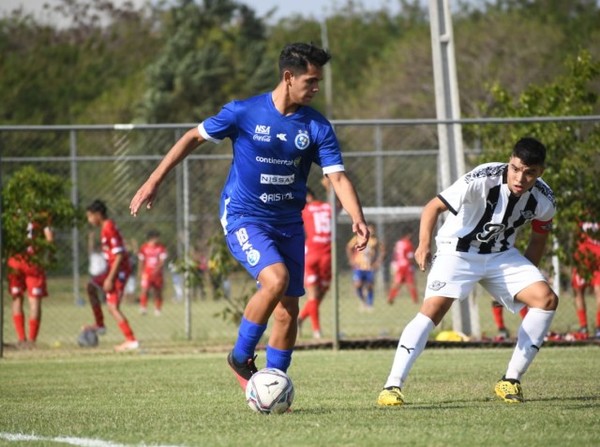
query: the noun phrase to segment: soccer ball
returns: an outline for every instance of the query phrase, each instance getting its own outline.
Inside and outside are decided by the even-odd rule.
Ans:
[[[294,398],[294,387],[290,378],[281,370],[274,368],[264,368],[253,374],[249,381],[246,388],[246,400],[250,408],[258,413],[267,414],[280,414],[286,412],[290,407]]]
[[[83,328],[79,334],[77,340],[79,347],[95,347],[99,344],[98,336],[95,330],[88,328]]]

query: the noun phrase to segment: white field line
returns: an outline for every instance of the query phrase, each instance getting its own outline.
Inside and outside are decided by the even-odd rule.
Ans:
[[[134,445],[129,445],[96,439],[64,436],[52,437],[48,437],[31,434],[31,435],[19,433],[6,433],[0,432],[0,439],[17,442],[28,441],[40,441],[62,443],[82,447],[134,447]],[[180,446],[165,446],[141,444],[135,444],[135,447],[182,447]]]

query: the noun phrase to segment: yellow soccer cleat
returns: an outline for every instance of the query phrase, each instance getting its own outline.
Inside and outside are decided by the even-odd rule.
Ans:
[[[507,379],[504,377],[498,381],[495,387],[495,394],[504,401],[508,403],[523,403],[523,394],[521,385],[519,381],[515,379]]]
[[[377,403],[381,406],[399,406],[404,404],[404,397],[399,387],[392,386],[383,389],[380,393],[378,399]]]

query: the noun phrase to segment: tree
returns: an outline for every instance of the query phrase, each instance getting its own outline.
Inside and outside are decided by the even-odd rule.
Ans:
[[[480,127],[484,153],[480,161],[505,159],[507,150],[521,137],[527,135],[535,137],[544,143],[548,149],[547,165],[543,178],[554,189],[557,206],[557,212],[554,222],[554,234],[559,246],[557,253],[566,265],[571,265],[578,221],[584,217],[594,221],[600,221],[600,151],[600,124],[564,121],[541,122],[496,126],[489,125]],[[544,85],[532,85],[516,97],[508,93],[507,89],[497,84],[491,90],[494,101],[487,109],[487,115],[497,117],[566,116],[583,116],[592,114],[598,108],[599,102],[598,94],[591,89],[594,82],[600,80],[600,62],[592,59],[588,51],[583,51],[567,61],[567,73]]]
[[[43,228],[50,224],[53,229],[67,229],[83,221],[80,213],[68,198],[67,189],[68,185],[62,177],[39,171],[33,167],[26,166],[13,174],[2,190],[2,262],[6,261],[10,256],[21,253],[28,252],[32,253],[31,261],[46,268],[53,266],[56,247],[42,237],[28,238],[26,231],[30,222],[34,227]]]
[[[265,26],[250,8],[232,0],[204,0],[201,7],[191,0],[179,0],[176,5],[167,12],[168,16],[165,20],[165,34],[167,38],[164,49],[148,68],[148,87],[141,102],[139,119],[149,123],[197,121],[208,115],[216,113],[219,106],[236,97],[250,96],[271,87],[274,83],[275,61],[266,52]]]

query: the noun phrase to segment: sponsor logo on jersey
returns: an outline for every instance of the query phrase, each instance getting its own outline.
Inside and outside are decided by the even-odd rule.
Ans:
[[[253,136],[253,140],[256,141],[265,142],[269,142],[271,141],[270,130],[270,126],[262,125],[256,125],[255,129],[255,133]]]
[[[251,266],[257,265],[260,259],[260,252],[253,247],[249,240],[249,236],[245,227],[243,227],[235,232],[236,237],[241,248],[245,252],[248,264]]]
[[[278,202],[282,201],[291,200],[293,199],[293,194],[292,192],[289,192],[285,193],[275,193],[267,194],[269,193],[264,193],[259,196],[259,199],[264,203]]]
[[[276,136],[276,138],[280,140],[280,141],[287,142],[287,135],[284,133],[278,133]]]
[[[292,184],[295,180],[295,174],[289,175],[276,175],[266,174],[260,173],[260,184],[287,185]]]
[[[292,166],[292,165],[297,166],[296,164],[296,160],[287,160],[268,157],[256,156],[255,160],[260,163],[271,164],[277,165]]]
[[[296,148],[300,150],[305,150],[310,144],[310,138],[307,131],[304,131],[300,130],[298,134],[295,138],[294,141]]]

